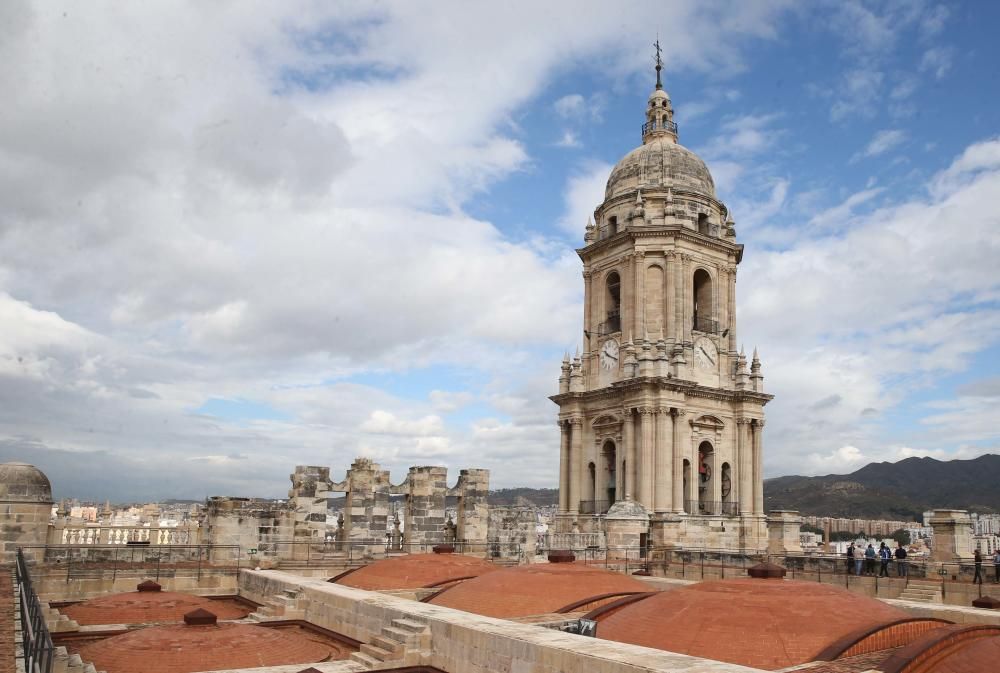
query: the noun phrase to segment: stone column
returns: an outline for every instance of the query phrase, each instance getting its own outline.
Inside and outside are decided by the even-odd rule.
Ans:
[[[488,503],[489,487],[489,470],[480,468],[461,469],[456,489],[459,497],[457,529],[456,531],[458,539],[471,544],[470,551],[474,552],[483,548],[487,540],[490,507]]]
[[[697,513],[697,503],[699,499],[699,493],[698,489],[700,481],[699,474],[699,467],[697,459],[697,451],[692,445],[692,432],[690,421],[686,418],[682,425],[682,429],[681,442],[684,453],[684,458],[688,460],[690,467],[687,489],[685,495],[685,499],[692,503],[691,509],[691,513]]]
[[[675,296],[677,287],[676,270],[677,265],[675,252],[668,250],[665,254],[665,271],[666,289],[664,297],[664,321],[663,332],[665,339],[670,339],[677,334],[677,319],[676,314],[677,300]]]
[[[633,257],[630,253],[623,257],[620,291],[620,324],[624,338],[628,338],[629,333],[632,332],[632,326],[634,318],[634,270]]]
[[[681,254],[682,265],[683,293],[682,301],[683,337],[684,342],[690,342],[691,338],[693,315],[692,309],[693,297],[693,290],[691,274],[690,270],[692,257],[690,254]]]
[[[644,286],[645,276],[645,265],[644,260],[645,252],[636,250],[634,260],[635,288],[634,315],[635,315],[635,336],[645,338],[649,328],[645,325],[645,290]]]
[[[753,440],[753,490],[754,496],[753,500],[754,504],[753,509],[755,515],[764,515],[763,484],[762,447],[762,433],[764,424],[764,420],[757,420],[752,424]]]
[[[935,509],[929,523],[933,530],[931,560],[938,562],[947,562],[966,561],[972,558],[974,553],[972,536],[973,532],[972,520],[967,511],[961,510]]]
[[[734,264],[729,267],[730,272],[729,277],[730,284],[729,299],[730,307],[729,316],[730,320],[729,327],[730,331],[729,335],[730,345],[730,350],[734,352],[737,350],[737,313],[736,309],[737,295],[737,283],[738,267]]]
[[[560,512],[567,512],[569,509],[569,475],[570,463],[569,459],[570,443],[570,427],[568,422],[564,420],[560,420],[558,424],[560,428],[560,455],[559,478],[559,508]]]
[[[625,467],[623,476],[624,488],[624,495],[623,500],[629,501],[633,500],[635,493],[634,475],[636,474],[635,464],[636,458],[633,414],[631,408],[626,407],[623,411],[623,424]]]
[[[571,426],[570,435],[570,470],[569,483],[570,483],[568,508],[571,513],[578,514],[581,490],[582,437],[582,429],[583,421],[582,417],[574,417],[569,420]]]
[[[637,489],[636,498],[648,511],[652,511],[653,497],[652,485],[654,476],[653,453],[653,409],[646,407],[638,409],[640,420],[641,442],[640,458],[636,467],[636,473]]]
[[[596,327],[592,323],[592,319],[593,313],[591,304],[593,302],[592,271],[585,268],[583,272],[585,291],[584,309],[585,313],[584,320],[585,329],[584,336],[584,353],[588,355],[599,345],[591,342],[591,335],[596,334]]]
[[[673,423],[673,435],[671,449],[673,468],[673,481],[672,508],[675,513],[680,513],[684,512],[683,467],[683,460],[684,456],[682,427],[685,421],[686,411],[674,407],[672,411]]]
[[[674,328],[675,342],[679,344],[683,341],[684,329],[684,308],[683,293],[684,289],[683,270],[683,255],[680,253],[675,254],[674,273]]]
[[[739,489],[738,493],[740,514],[750,514],[753,509],[753,502],[752,467],[751,456],[752,452],[748,436],[750,424],[750,419],[744,418],[737,418],[736,422],[737,426],[738,477]]]
[[[655,462],[655,477],[654,510],[658,512],[665,512],[670,511],[672,504],[672,486],[673,474],[672,437],[673,425],[669,408],[658,408],[656,417]]]
[[[774,510],[768,516],[767,522],[768,532],[768,553],[780,555],[787,554],[802,554],[800,531],[802,519],[798,511]]]

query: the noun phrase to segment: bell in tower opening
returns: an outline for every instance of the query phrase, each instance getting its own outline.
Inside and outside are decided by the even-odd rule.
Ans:
[[[761,365],[755,349],[749,368],[745,353],[738,348],[736,317],[736,272],[743,255],[730,210],[717,199],[713,178],[703,160],[681,145],[670,98],[661,83],[662,62],[656,45],[656,86],[645,105],[641,145],[624,156],[610,173],[604,199],[585,228],[584,246],[577,251],[582,261],[585,287],[582,352],[577,358],[563,360],[558,393],[550,398],[559,406],[558,422],[561,429],[558,532],[604,533],[608,549],[659,546],[756,551],[767,549],[762,467],[764,406],[773,396],[764,393]]]

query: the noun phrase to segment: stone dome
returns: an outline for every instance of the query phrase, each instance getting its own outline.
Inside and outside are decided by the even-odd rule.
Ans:
[[[155,591],[151,592],[136,591],[109,595],[95,598],[61,608],[62,613],[82,625],[125,624],[145,624],[182,621],[184,614],[199,608],[207,609],[223,620],[244,618],[251,612],[250,608],[238,607],[236,604],[183,593]]]
[[[474,577],[497,570],[497,566],[485,559],[459,554],[435,554],[413,554],[383,559],[349,572],[330,580],[331,582],[350,587],[368,590],[414,589],[441,586],[450,582]]]
[[[346,659],[350,654],[347,648],[323,643],[297,631],[239,623],[226,622],[215,624],[154,626],[131,631],[81,645],[77,650],[83,660],[108,673],[192,673],[198,671],[275,666],[286,664],[304,665],[324,661]]]
[[[44,473],[32,465],[20,462],[0,463],[0,502],[20,502],[49,504],[53,502],[50,482]]]
[[[641,189],[663,189],[670,188],[676,191],[688,191],[715,199],[716,195],[713,179],[706,165],[697,155],[666,136],[653,139],[630,152],[617,163],[607,181],[605,200]]]
[[[540,563],[507,568],[488,573],[445,589],[426,602],[491,617],[514,618],[552,613],[590,598],[594,598],[593,605],[584,603],[577,609],[585,609],[613,599],[607,596],[650,592],[649,585],[623,574],[579,563]]]
[[[913,621],[906,612],[881,602],[832,585],[801,581],[742,578],[702,582],[651,596],[601,616],[597,615],[597,635],[601,638],[769,670],[780,669],[816,660],[825,652],[845,650],[869,636],[903,621]],[[914,621],[899,638],[914,637],[920,632],[940,627],[939,619]],[[903,642],[886,642],[885,647],[899,646]]]

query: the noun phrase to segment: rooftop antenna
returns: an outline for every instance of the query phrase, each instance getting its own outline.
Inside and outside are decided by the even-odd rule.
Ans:
[[[662,90],[661,73],[662,66],[661,51],[657,32],[657,38],[654,44],[655,52],[656,85],[656,90]]]

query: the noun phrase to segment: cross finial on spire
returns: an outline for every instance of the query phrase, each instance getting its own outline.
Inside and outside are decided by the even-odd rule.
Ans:
[[[654,44],[655,52],[656,85],[656,90],[662,90],[661,73],[662,66],[661,49],[658,38]]]

